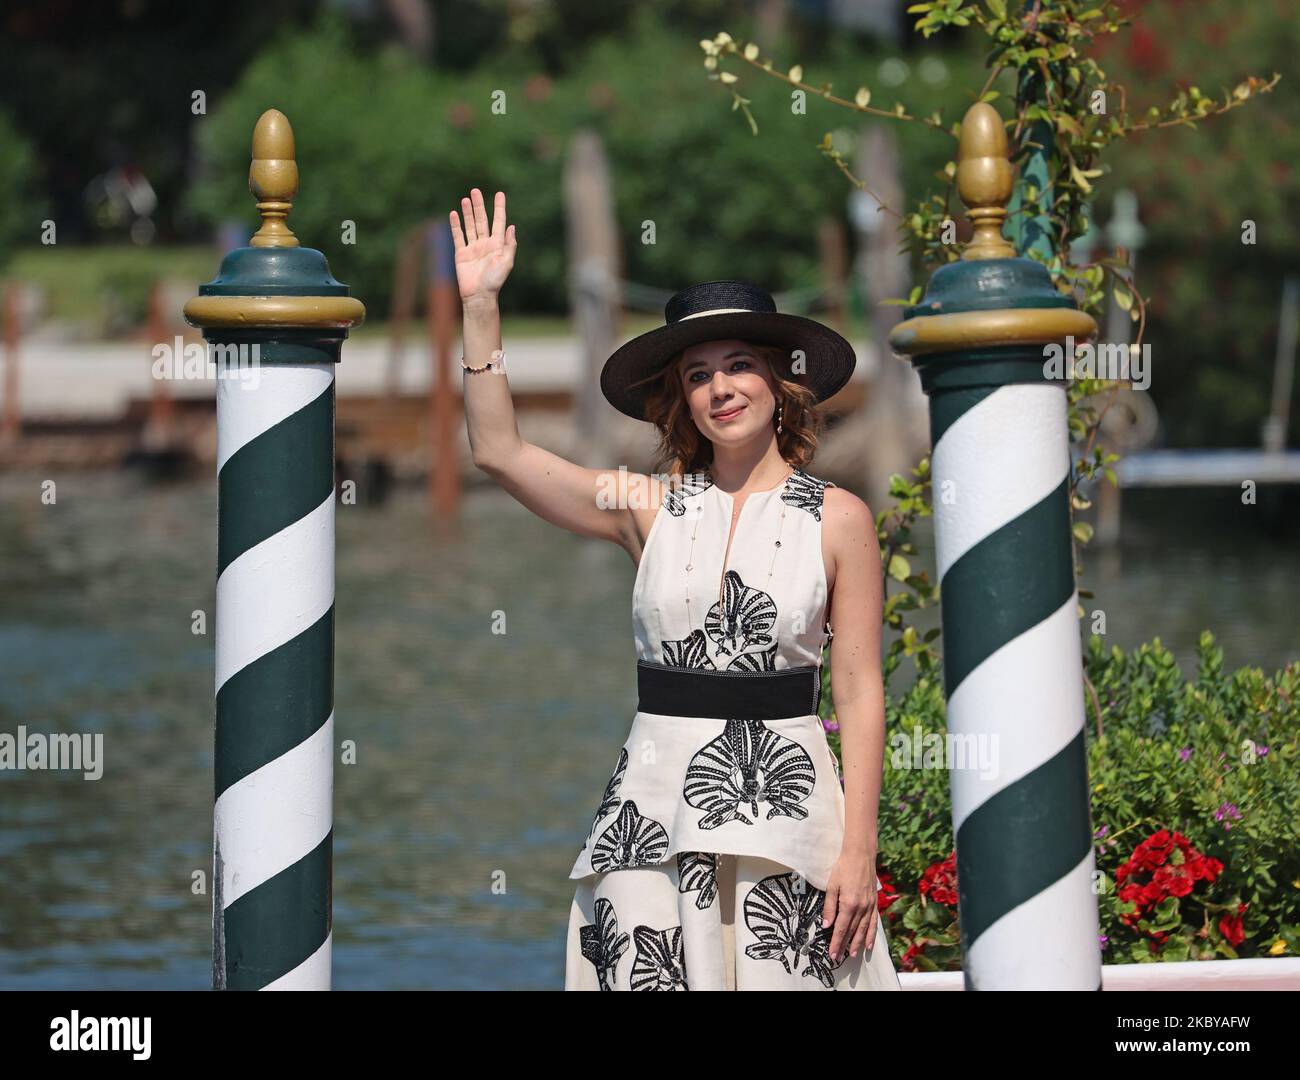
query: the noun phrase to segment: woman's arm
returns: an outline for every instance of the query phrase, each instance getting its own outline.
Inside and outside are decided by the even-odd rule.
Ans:
[[[873,947],[876,923],[876,894],[877,816],[883,768],[885,712],[880,653],[883,588],[880,551],[873,514],[865,502],[841,488],[827,488],[823,506],[824,538],[835,563],[830,617],[833,633],[831,644],[832,699],[839,727],[845,796],[845,829],[839,865],[837,903],[833,911],[828,893],[827,913],[836,923],[831,954],[841,945],[849,946],[855,956],[858,946]]]
[[[636,561],[644,532],[636,527],[635,511],[647,511],[651,520],[664,494],[657,479],[625,470],[584,468],[521,438],[505,369],[479,373],[463,372],[463,398],[473,462],[524,505],[546,520],[581,535],[609,540],[626,548]],[[449,213],[454,242],[458,283],[463,306],[464,361],[471,367],[483,367],[502,346],[498,294],[513,264],[517,247],[514,226],[506,227],[505,194],[496,192],[494,218],[490,229],[481,191],[476,188],[461,201],[464,230],[455,211]]]

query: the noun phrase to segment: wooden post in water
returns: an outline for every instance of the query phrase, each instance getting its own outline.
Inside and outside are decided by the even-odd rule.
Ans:
[[[5,362],[3,423],[0,427],[0,435],[8,442],[16,441],[21,436],[21,418],[19,352],[21,325],[20,284],[11,281],[5,288],[4,303],[4,358]]]
[[[849,332],[846,322],[847,245],[844,229],[839,220],[827,217],[821,220],[817,233],[822,291],[826,299],[826,322],[847,337]]]
[[[905,476],[929,447],[924,402],[914,372],[890,350],[889,333],[901,318],[901,307],[884,301],[907,296],[910,283],[909,258],[900,248],[897,209],[903,202],[901,167],[894,133],[874,124],[860,136],[855,157],[856,170],[868,189],[854,193],[850,206],[859,235],[858,272],[875,362],[869,373],[866,406],[846,422],[856,445],[860,445],[865,471],[862,481],[868,503],[875,507],[889,504],[889,477],[896,473]]]
[[[563,179],[571,310],[582,354],[581,375],[574,400],[575,427],[585,435],[575,453],[588,466],[607,465],[613,454],[609,445],[608,404],[599,390],[602,367],[616,347],[622,304],[620,289],[620,255],[610,173],[600,137],[592,131],[583,131],[573,137]]]
[[[385,384],[385,396],[391,402],[395,402],[400,394],[405,335],[414,310],[418,283],[420,250],[424,243],[428,222],[407,230],[401,237],[395,262],[389,323],[389,351]]]
[[[425,233],[428,268],[427,303],[427,324],[430,352],[429,427],[430,435],[429,490],[435,525],[442,527],[453,522],[458,512],[460,497],[460,475],[457,451],[457,435],[460,427],[458,397],[452,381],[452,340],[459,304],[459,294],[456,282],[453,244],[448,222],[433,221]]]
[[[1262,434],[1263,449],[1271,454],[1285,451],[1289,416],[1289,403],[1293,386],[1298,323],[1300,319],[1300,275],[1288,274],[1284,277],[1282,298],[1279,315],[1279,325],[1270,416],[1265,423]]]
[[[348,331],[364,319],[364,307],[331,275],[323,253],[303,247],[285,222],[299,186],[293,132],[285,115],[271,108],[260,117],[254,130],[249,185],[263,219],[249,246],[229,252],[215,278],[184,306],[186,320],[201,329],[217,362],[218,556],[216,591],[216,697],[213,907],[213,984],[215,989],[327,989],[331,986],[334,714],[335,366]]]
[[[147,450],[163,450],[169,447],[171,440],[171,427],[174,414],[174,401],[166,378],[153,378],[153,383],[148,417],[142,435],[142,443]],[[146,333],[151,355],[154,347],[167,342],[167,322],[164,311],[164,287],[162,281],[155,281],[150,288],[146,326]]]
[[[1136,196],[1126,188],[1116,192],[1112,210],[1112,218],[1105,230],[1106,239],[1110,247],[1127,251],[1129,268],[1135,271],[1138,254],[1146,233],[1138,217]],[[1118,543],[1121,535],[1122,505],[1122,493],[1117,485],[1112,485],[1104,476],[1096,481],[1096,539],[1099,547],[1106,548]],[[1133,322],[1128,311],[1119,305],[1112,290],[1106,317],[1106,340],[1111,343],[1130,342]]]

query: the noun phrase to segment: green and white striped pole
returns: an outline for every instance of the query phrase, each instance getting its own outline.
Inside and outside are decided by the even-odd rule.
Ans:
[[[228,253],[216,278],[185,306],[186,321],[202,329],[217,369],[218,527],[213,925],[215,989],[330,989],[332,929],[335,370],[347,331],[364,319],[364,307],[332,276],[321,252],[301,247],[285,221],[298,186],[293,134],[285,115],[269,109],[255,125],[250,183],[263,223],[248,246]]]
[[[890,335],[892,349],[913,358],[931,405],[933,499],[942,618],[948,731],[963,746],[992,747],[997,768],[953,767],[951,778],[965,989],[1101,989],[1101,960],[1086,760],[1081,652],[1071,543],[1066,382],[1049,376],[1044,347],[1093,336],[1096,323],[1055,288],[1044,265],[1019,257],[1001,234],[1013,180],[1002,119],[989,104],[976,103],[962,124],[957,183],[976,233],[959,261],[939,268],[925,294]]]

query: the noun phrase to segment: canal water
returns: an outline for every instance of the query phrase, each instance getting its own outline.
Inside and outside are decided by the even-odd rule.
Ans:
[[[336,988],[558,988],[563,980],[563,941],[572,886],[567,878],[636,706],[630,605],[634,567],[623,550],[563,532],[529,513],[498,488],[467,491],[460,527],[435,532],[422,491],[401,489],[381,507],[339,506],[335,735],[355,745],[355,763],[335,765],[334,966]],[[56,475],[55,504],[42,503],[42,476],[0,476],[0,730],[103,734],[103,776],[0,769],[0,988],[209,988],[211,981],[212,638],[215,484],[205,481],[149,486],[134,474]],[[1086,580],[1107,615],[1107,640],[1126,647],[1159,634],[1190,672],[1197,635],[1206,626],[1218,634],[1229,665],[1276,667],[1298,656],[1295,582],[1300,578],[1300,546],[1268,532],[1234,503],[1188,491],[1171,498],[1127,498],[1124,546],[1112,555],[1090,552]],[[193,633],[201,611],[207,633]]]

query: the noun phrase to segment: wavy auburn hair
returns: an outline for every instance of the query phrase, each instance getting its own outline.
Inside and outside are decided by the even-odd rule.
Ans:
[[[643,381],[648,388],[645,415],[657,428],[660,436],[656,454],[656,471],[678,476],[703,470],[713,462],[713,444],[701,432],[691,416],[680,375],[684,349],[672,357],[660,372]],[[790,371],[791,359],[785,347],[747,341],[757,355],[767,361],[776,385],[774,394],[781,418],[782,431],[777,435],[778,451],[786,462],[796,468],[805,468],[814,458],[825,419],[812,391],[800,382]]]

